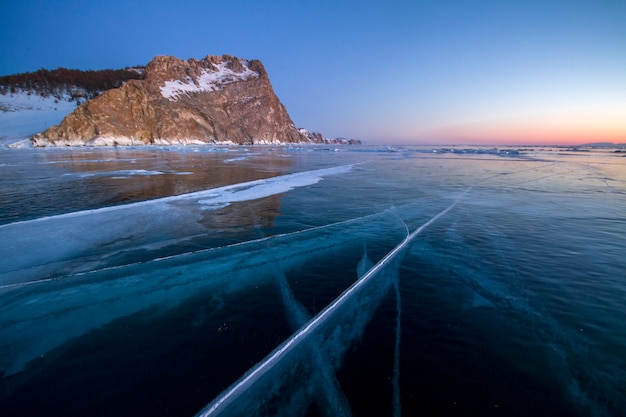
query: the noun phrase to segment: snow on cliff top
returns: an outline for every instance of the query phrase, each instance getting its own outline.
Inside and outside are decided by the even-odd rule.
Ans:
[[[199,77],[194,80],[190,77],[184,82],[180,80],[174,80],[166,81],[164,86],[160,88],[162,96],[171,101],[176,101],[182,95],[190,93],[203,92],[209,92],[221,90],[224,85],[240,81],[259,76],[259,74],[249,69],[247,63],[243,62],[244,72],[237,72],[227,68],[227,61],[217,64],[217,71],[204,69]]]

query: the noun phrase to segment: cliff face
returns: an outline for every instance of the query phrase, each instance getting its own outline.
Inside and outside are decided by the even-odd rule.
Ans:
[[[275,94],[263,65],[257,60],[248,61],[226,55],[221,57],[208,56],[200,60],[191,59],[187,61],[167,56],[156,57],[146,66],[144,79],[129,81],[119,88],[109,90],[80,106],[59,124],[33,137],[33,146],[50,146],[176,144],[223,143],[246,144],[300,142],[307,142],[307,138],[296,129],[287,112]]]

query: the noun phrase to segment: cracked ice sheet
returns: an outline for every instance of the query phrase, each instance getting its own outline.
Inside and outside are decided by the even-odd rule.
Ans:
[[[398,226],[398,220],[387,211],[333,224],[237,244],[198,251],[115,268],[101,269],[90,273],[49,280],[37,281],[29,285],[17,285],[0,292],[0,341],[0,374],[11,375],[22,370],[28,362],[43,355],[66,341],[119,318],[152,308],[164,311],[175,306],[192,295],[204,292],[214,297],[234,297],[273,279],[276,272],[305,268],[305,264],[327,258],[343,248],[360,245],[363,239],[373,239],[385,229],[387,235]]]
[[[112,265],[107,259],[119,253],[161,243],[170,244],[207,231],[197,222],[202,216],[202,210],[216,210],[232,203],[253,200],[287,192],[295,188],[313,185],[326,176],[349,172],[353,166],[346,165],[285,175],[271,178],[247,182],[191,193],[135,203],[69,213],[32,220],[0,225],[0,241],[12,243],[0,247],[0,287],[54,277]]]

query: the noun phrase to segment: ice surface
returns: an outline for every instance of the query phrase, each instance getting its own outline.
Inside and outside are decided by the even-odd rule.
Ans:
[[[64,174],[64,176],[68,176],[84,178],[95,177],[104,177],[123,178],[127,178],[133,176],[146,176],[161,175],[165,172],[158,171],[154,171],[139,169],[137,170],[129,170],[107,171],[99,171],[78,173]]]
[[[326,258],[335,250],[350,243],[359,244],[365,235],[373,237],[375,233],[392,228],[398,221],[386,212],[312,229],[156,260],[151,262],[98,270],[57,279],[41,280],[24,285],[4,285],[0,290],[1,297],[0,314],[3,324],[0,328],[0,370],[7,375],[20,371],[29,361],[42,355],[70,338],[75,337],[120,317],[154,306],[163,309],[174,306],[193,295],[206,290],[215,296],[246,291],[263,281],[275,279],[278,264],[281,271],[291,269],[313,257]],[[296,317],[298,323],[303,317]]]
[[[50,390],[69,367],[74,386],[84,385],[113,396],[119,410],[128,411],[110,387],[121,387],[129,377],[124,368],[114,378],[109,365],[121,357],[136,361],[142,384],[125,385],[137,407],[145,407],[162,386],[168,398],[194,404],[184,414],[190,415],[215,398],[200,414],[247,415],[377,415],[460,414],[587,415],[619,415],[626,406],[625,386],[624,273],[626,182],[621,155],[540,151],[513,158],[489,152],[415,152],[402,146],[395,152],[368,148],[338,152],[322,147],[293,151],[288,170],[302,173],[248,182],[134,204],[71,213],[0,226],[0,239],[16,249],[0,248],[4,285],[0,290],[0,403],[22,407],[25,398],[61,415],[62,403],[78,401],[74,389],[57,388],[61,398],[54,404]],[[190,247],[185,240],[214,232],[206,221],[235,211],[238,220],[219,232],[242,228],[241,208],[254,209],[263,196],[280,203],[272,224],[258,224],[241,243]],[[185,166],[138,162],[125,172],[125,165],[100,170],[107,175],[126,175],[142,181],[175,180],[169,170],[192,170],[198,159]],[[255,357],[221,357],[227,349],[258,332],[272,341]],[[127,336],[146,326],[156,330],[147,350],[126,350]],[[245,169],[258,166],[269,169],[255,150],[255,158],[224,163],[228,156],[214,155],[218,165],[231,171],[237,161]],[[207,365],[222,361],[224,369],[240,368],[222,379]],[[156,256],[153,247],[184,248],[183,254]],[[147,362],[143,356],[161,343],[173,343]],[[97,378],[89,365],[98,365],[103,350],[104,378]],[[25,252],[22,265],[13,271],[5,269]],[[187,352],[182,344],[202,353],[187,362]],[[67,155],[59,165],[45,165],[63,175]],[[80,399],[85,407],[99,406],[86,394]],[[257,317],[273,309],[271,319],[257,324]],[[131,188],[133,179],[107,182]],[[1,397],[17,385],[20,397]],[[123,253],[141,251],[135,263]],[[59,163],[59,158],[41,158],[40,163]],[[240,363],[253,364],[270,354],[250,371]],[[320,182],[337,170],[347,173]],[[233,345],[214,345],[222,340],[235,341]],[[347,166],[367,157],[369,163]],[[16,162],[5,158],[3,169]],[[171,355],[164,365],[160,353]],[[138,177],[142,170],[155,176]],[[187,382],[178,393],[169,392]],[[68,178],[73,185],[84,179]],[[332,292],[319,291],[327,284]]]
[[[224,162],[233,162],[240,161],[248,159],[248,157],[244,156],[240,157],[225,159]]]
[[[349,404],[342,391],[335,375],[335,371],[330,360],[322,355],[323,347],[321,346],[322,340],[319,339],[311,341],[312,345],[310,348],[313,373],[310,379],[311,390],[318,393],[315,397],[318,406],[324,415],[333,416],[345,416],[347,417],[352,415]],[[288,321],[290,322],[291,329],[294,333],[311,318],[305,307],[300,303],[296,299],[288,284],[286,277],[282,271],[277,271],[276,276],[277,282],[285,309]],[[309,406],[307,401],[303,399],[301,408],[303,413]]]
[[[323,176],[337,174],[347,172],[351,167],[340,167],[309,172],[302,174],[292,174],[270,179],[270,180],[255,181],[234,186],[223,187],[197,201],[204,208],[210,208],[214,206],[222,207],[230,203],[256,199],[272,195],[284,193],[298,187],[302,187],[315,184],[320,181]]]
[[[279,409],[285,415],[291,415],[290,407],[295,407],[292,398],[299,398],[298,390],[312,390],[305,385],[312,378],[298,375],[299,381],[304,381],[305,387],[290,378],[294,369],[304,369],[305,374],[325,371],[318,363],[328,362],[331,356],[336,367],[340,366],[342,357],[363,331],[387,290],[393,285],[396,289],[397,309],[394,369],[394,415],[400,415],[399,386],[400,300],[397,280],[398,268],[409,244],[428,227],[452,210],[467,193],[469,189],[448,206],[411,233],[405,223],[406,237],[334,301],[302,327],[240,380],[199,413],[197,417],[247,415],[266,415],[269,405],[280,397],[280,401],[290,405]],[[283,283],[281,287],[284,302],[296,322],[303,317],[298,306]],[[328,415],[349,415],[341,400],[332,401]],[[327,387],[336,385],[327,376],[323,379]],[[276,381],[276,373],[289,376]],[[367,255],[358,264],[362,268]],[[334,388],[329,397],[334,398]]]
[[[54,277],[61,272],[67,273],[107,267],[107,258],[129,249],[135,250],[139,247],[158,243],[175,244],[176,240],[207,232],[197,222],[205,210],[216,210],[233,203],[257,199],[287,192],[295,188],[315,184],[326,176],[345,173],[351,170],[351,166],[334,167],[291,174],[216,188],[198,192],[129,204],[76,212],[15,223],[0,225],[0,240],[12,244],[0,246],[0,288],[9,285]]]
[[[363,246],[363,255],[359,262],[357,266],[357,277],[360,278],[364,276],[374,265],[374,263],[369,257],[367,251],[367,246],[366,242],[364,242]]]
[[[394,269],[398,266],[385,261],[367,280],[361,279],[356,283],[367,283],[367,285],[353,285],[334,302],[295,333],[263,361],[256,366],[239,381],[200,412],[196,416],[229,415],[272,415],[289,416],[297,410],[306,410],[308,404],[312,399],[321,403],[330,399],[304,393],[315,393],[315,374],[328,370],[317,368],[317,362],[323,360],[332,364],[335,371],[341,365],[343,357],[352,344],[361,336],[365,328],[391,284],[387,269]],[[341,405],[343,400],[337,399],[328,409],[343,415],[349,415],[347,409]],[[334,390],[332,380],[329,389]]]

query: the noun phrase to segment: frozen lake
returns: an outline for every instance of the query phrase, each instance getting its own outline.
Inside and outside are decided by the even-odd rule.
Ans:
[[[2,415],[107,416],[282,415],[286,416],[393,415],[619,416],[626,408],[626,157],[612,150],[577,152],[560,149],[493,150],[476,148],[292,147],[207,148],[180,148],[0,150],[0,408]]]

